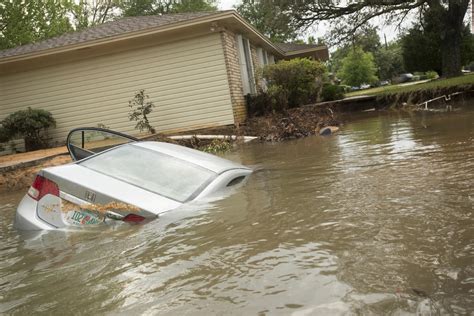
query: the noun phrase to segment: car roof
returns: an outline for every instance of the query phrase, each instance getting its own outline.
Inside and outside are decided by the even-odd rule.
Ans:
[[[250,169],[242,165],[204,152],[182,146],[163,142],[146,141],[144,142],[136,142],[127,144],[127,146],[135,146],[159,152],[171,156],[175,157],[181,160],[189,162],[210,170],[219,174],[231,169]]]

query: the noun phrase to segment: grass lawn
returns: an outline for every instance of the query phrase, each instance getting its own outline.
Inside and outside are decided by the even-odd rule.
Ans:
[[[405,85],[402,84],[386,86],[357,91],[347,93],[344,97],[351,97],[365,95],[379,95],[397,93],[404,92],[408,92],[420,90],[429,89],[443,88],[453,86],[470,84],[474,84],[474,73],[470,73],[465,75],[458,77],[447,79],[440,79],[422,83],[417,84]]]

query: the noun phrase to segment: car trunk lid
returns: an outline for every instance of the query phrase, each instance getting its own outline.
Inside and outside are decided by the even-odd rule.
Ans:
[[[103,222],[107,214],[109,218],[124,220],[127,215],[129,221],[138,221],[139,217],[153,218],[162,213],[180,206],[182,203],[170,199],[138,187],[102,174],[76,164],[49,168],[42,171],[42,176],[56,183],[59,188],[60,199],[50,194],[43,197],[38,204],[38,216],[43,220],[57,227],[72,225],[91,225]]]

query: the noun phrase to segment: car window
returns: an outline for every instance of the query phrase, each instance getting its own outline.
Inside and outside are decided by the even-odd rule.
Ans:
[[[80,165],[134,185],[180,202],[184,202],[191,198],[204,189],[207,185],[217,174],[209,170],[188,162],[151,150],[131,145],[125,145],[80,162]]]

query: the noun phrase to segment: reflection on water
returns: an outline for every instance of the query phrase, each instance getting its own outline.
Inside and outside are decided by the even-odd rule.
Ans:
[[[473,240],[474,170],[474,111],[445,114],[388,115],[360,118],[345,126],[340,134],[327,138],[315,137],[278,144],[249,144],[229,154],[228,158],[259,168],[246,186],[231,196],[212,203],[193,205],[172,212],[149,224],[76,232],[45,232],[32,235],[19,234],[12,226],[15,206],[23,192],[0,197],[0,312],[24,315],[33,311],[46,313],[199,314],[261,314],[327,315],[354,313],[396,314],[417,313],[464,314],[474,310],[474,244]]]

